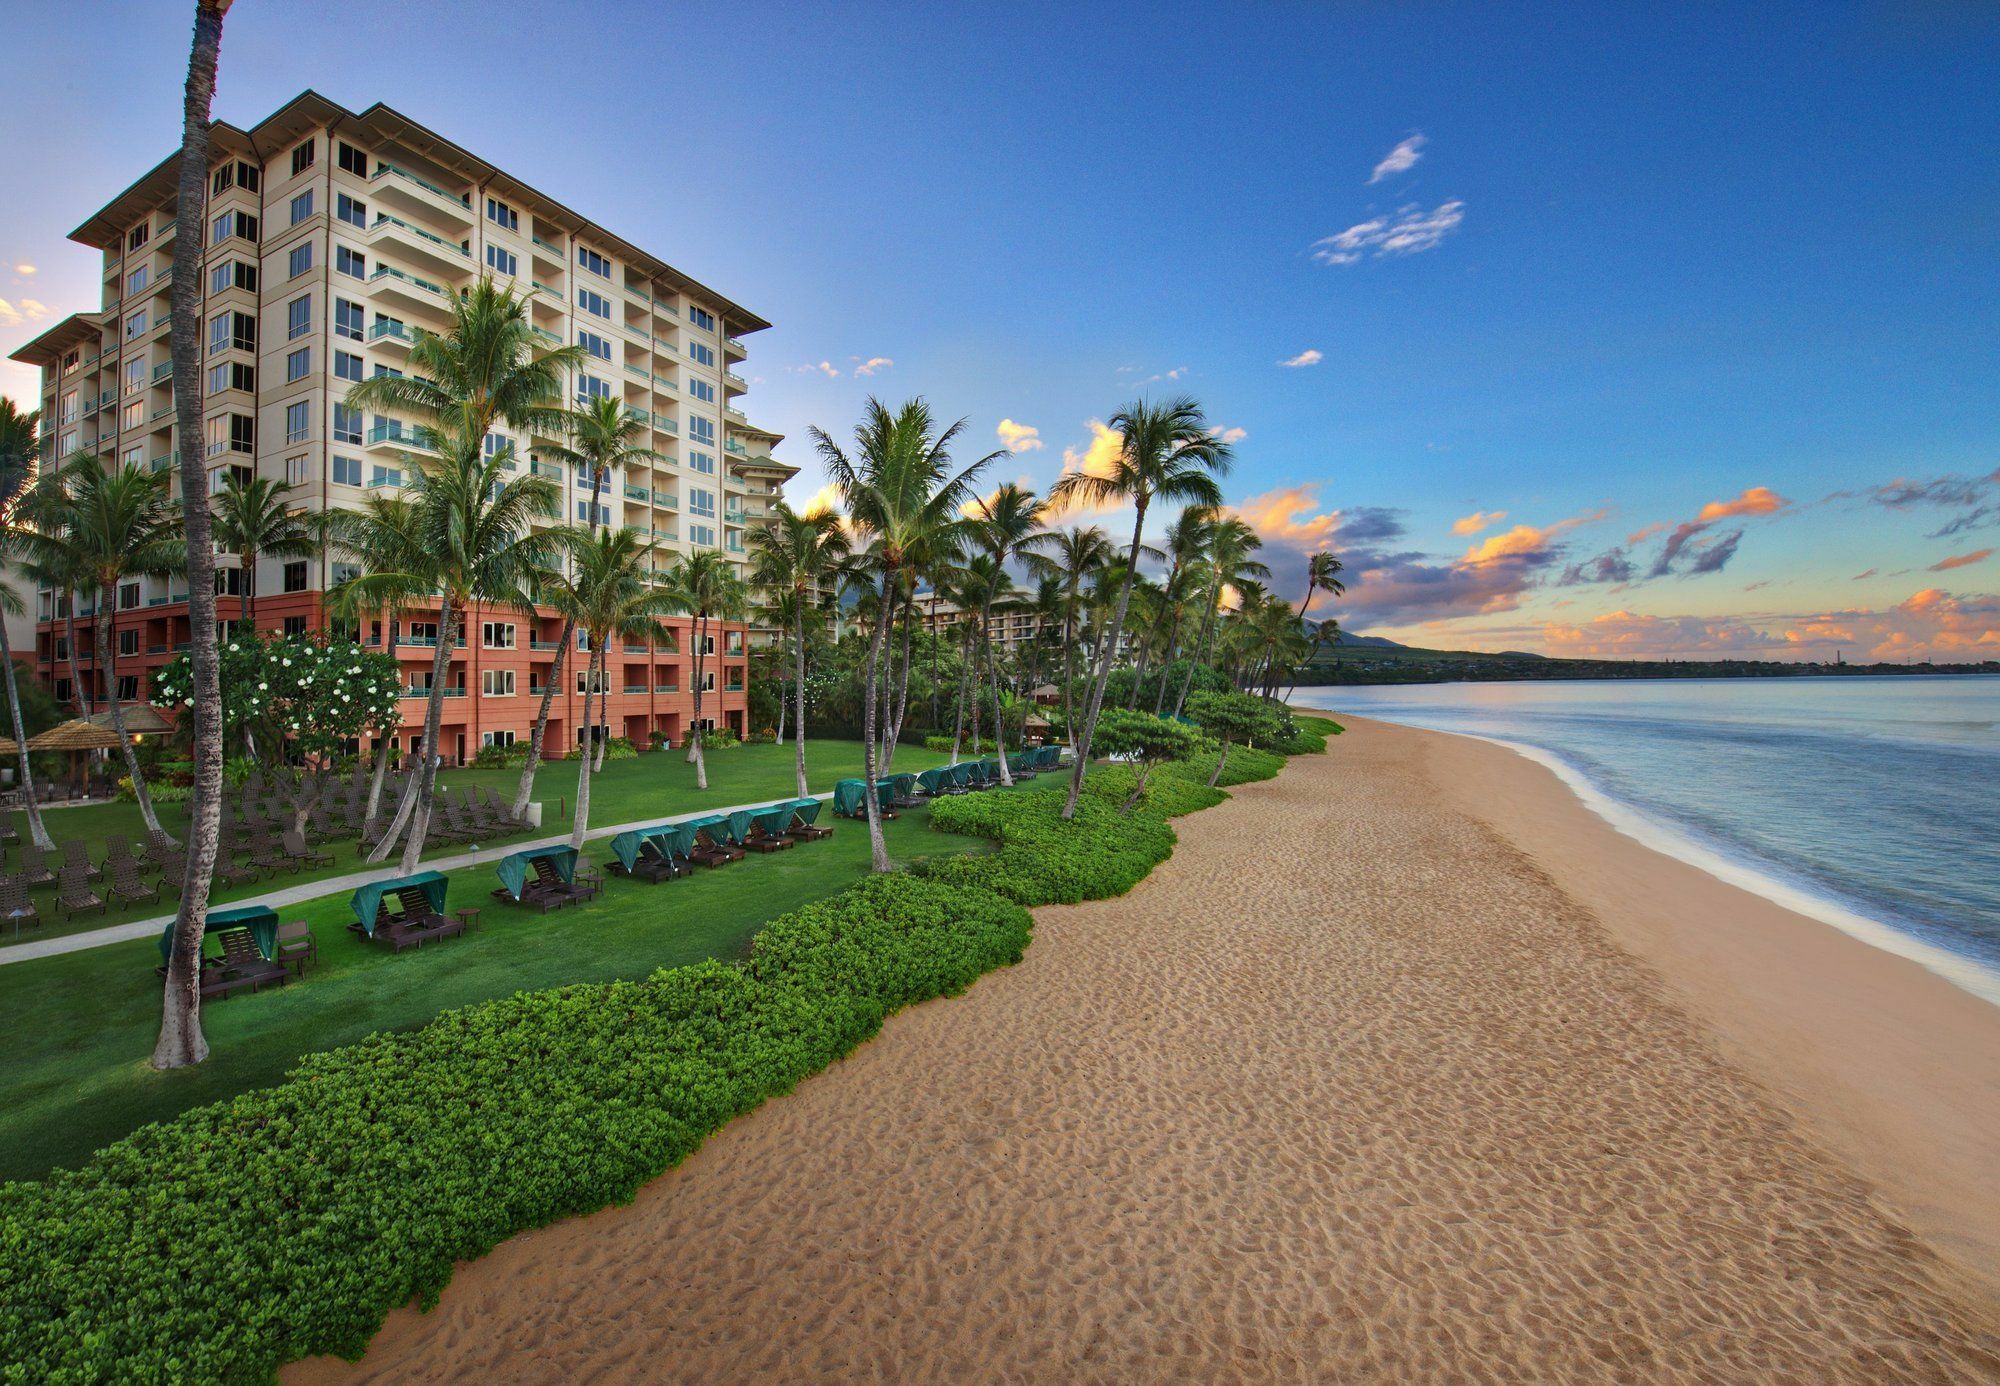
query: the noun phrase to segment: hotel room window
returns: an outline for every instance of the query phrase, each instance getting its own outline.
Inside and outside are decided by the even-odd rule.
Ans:
[[[689,305],[687,311],[690,322],[705,330],[714,331],[716,323],[714,316],[707,311],[693,305]]]
[[[292,383],[305,378],[311,371],[311,348],[307,346],[290,352],[287,357],[286,372],[286,383]]]
[[[144,309],[128,317],[126,322],[125,335],[126,339],[130,340],[144,333],[148,325],[148,315]]]
[[[688,392],[695,398],[704,402],[713,402],[715,398],[715,388],[706,381],[691,378],[687,383]]]
[[[302,454],[286,459],[286,481],[288,485],[301,486],[306,483],[307,475],[308,458]]]
[[[579,404],[586,404],[595,399],[608,397],[613,393],[609,383],[589,374],[579,374],[577,396]]]
[[[497,273],[508,276],[516,276],[518,272],[518,260],[516,255],[496,245],[489,244],[486,249],[486,264]]]
[[[339,142],[337,148],[337,166],[343,171],[363,178],[367,177],[367,153],[346,142]]]
[[[288,261],[289,278],[296,278],[310,270],[313,263],[313,242],[307,241],[291,249]]]
[[[356,341],[363,340],[364,313],[360,304],[336,298],[334,320],[334,335]]]
[[[687,494],[689,505],[689,513],[694,516],[713,518],[716,510],[714,492],[701,488],[689,488]]]
[[[578,262],[583,268],[603,277],[610,278],[612,273],[611,262],[605,257],[581,245],[578,249]]]
[[[312,189],[308,189],[292,197],[290,204],[290,222],[294,225],[312,216],[314,193]]]
[[[366,279],[366,260],[363,254],[340,245],[336,250],[336,271],[340,274],[358,279]]]
[[[142,359],[134,359],[126,363],[124,393],[129,394],[139,393],[145,388],[147,381],[146,362]]]
[[[490,197],[486,201],[486,218],[512,232],[518,232],[519,225],[518,213],[506,203]]]
[[[335,378],[356,382],[363,380],[363,362],[361,357],[347,352],[336,350],[333,354]]]
[[[608,320],[612,317],[612,308],[609,300],[593,291],[586,289],[579,289],[577,297],[579,305],[586,311]]]
[[[713,420],[698,416],[689,418],[689,435],[691,439],[704,443],[713,444],[715,437],[715,424]]]
[[[135,251],[146,244],[149,238],[150,230],[149,225],[141,224],[133,229],[128,235],[126,244],[128,252]]]
[[[308,440],[310,434],[310,401],[298,401],[286,406],[286,443],[295,444]]]
[[[578,341],[590,355],[609,362],[612,358],[612,348],[608,340],[588,330],[578,330]]]
[[[358,486],[362,483],[361,463],[358,459],[334,454],[332,461],[332,478],[335,483]]]
[[[716,468],[714,455],[698,450],[690,450],[687,457],[687,464],[690,470],[706,475],[714,475]]]
[[[689,356],[699,364],[706,366],[714,366],[716,358],[715,350],[699,342],[689,343],[688,352]]]
[[[148,280],[148,268],[142,267],[129,274],[127,281],[126,293],[128,297],[140,293],[146,287]]]
[[[334,441],[358,444],[362,442],[363,420],[362,412],[343,403],[335,402],[332,407],[332,432]]]
[[[287,305],[288,321],[288,339],[296,339],[311,333],[311,296],[308,294],[292,301]]]
[[[484,696],[493,697],[509,697],[516,695],[516,673],[512,670],[483,670],[482,675],[482,691]]]
[[[308,140],[293,151],[291,159],[291,173],[295,177],[314,165],[316,150],[316,141]]]
[[[308,564],[303,561],[293,561],[285,564],[282,573],[283,590],[286,594],[307,591],[308,577]]]
[[[484,622],[482,632],[482,648],[497,650],[512,650],[516,648],[516,627],[514,623],[498,622]]]
[[[337,194],[336,205],[336,215],[338,220],[362,229],[367,228],[367,211],[365,203],[346,194]]]

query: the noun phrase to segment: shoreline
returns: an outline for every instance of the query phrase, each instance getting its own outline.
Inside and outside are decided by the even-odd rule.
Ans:
[[[2000,1201],[1992,1171],[2000,1168],[2000,1007],[1899,948],[1889,948],[1653,844],[1606,815],[1539,751],[1500,740],[1318,709],[1303,708],[1423,745],[1436,783],[1460,807],[1534,860],[1562,890],[1596,913],[1620,944],[1659,972],[1677,1001],[1705,1022],[1734,1060],[1777,1093],[1800,1120],[1892,1199],[1913,1227],[2000,1302]]]
[[[436,1310],[396,1309],[358,1366],[321,1358],[287,1367],[285,1380],[803,1379],[898,1375],[967,1379],[1368,1379],[1502,1375],[1533,1379],[1965,1379],[1991,1373],[2000,1352],[1990,1246],[1950,1228],[1991,1224],[1993,1190],[1974,1181],[1882,1179],[1821,1134],[1831,1109],[1756,1066],[1759,1038],[1782,1050],[1775,1072],[1812,1067],[1804,1044],[1747,1031],[1731,997],[1687,993],[1702,936],[1661,946],[1648,907],[1767,911],[1822,942],[1797,970],[1878,988],[1887,962],[1903,999],[1946,996],[1941,1016],[1984,1044],[2000,1031],[1995,1010],[1927,973],[1617,835],[1550,772],[1496,746],[1358,719],[1329,748],[1179,824],[1180,846],[1126,897],[1035,910],[1036,938],[1023,960],[950,997],[902,1011],[850,1056],[717,1132],[687,1163],[642,1187],[633,1203],[524,1233],[458,1270]],[[1931,1089],[1876,1092],[1921,1139]],[[1932,1054],[1938,1066],[1995,1077],[1992,1048]]]

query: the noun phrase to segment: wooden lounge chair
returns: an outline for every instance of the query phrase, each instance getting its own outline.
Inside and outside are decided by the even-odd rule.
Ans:
[[[822,807],[821,802],[812,798],[793,801],[791,808],[792,814],[787,832],[795,841],[806,842],[818,840],[832,836],[834,829],[830,826],[818,825],[815,820]]]
[[[291,968],[301,978],[307,964],[317,960],[317,944],[309,925],[301,920],[280,925],[276,937],[276,962]]]
[[[743,859],[744,851],[728,841],[724,822],[717,821],[702,825],[697,831],[690,858],[698,864],[713,868]]]
[[[648,836],[642,840],[631,874],[635,877],[655,884],[687,874],[691,867],[676,858],[662,836]]]
[[[202,971],[201,990],[204,999],[221,999],[238,990],[258,991],[267,983],[286,984],[291,978],[290,969],[283,964],[263,957],[248,929],[236,928],[225,930],[214,936],[224,945],[222,958],[205,960]]]
[[[106,861],[109,877],[108,893],[125,903],[143,903],[158,902],[161,893],[158,887],[148,885],[141,876],[139,863],[128,855],[111,857]]]
[[[67,839],[58,844],[61,853],[63,870],[75,866],[88,882],[94,882],[102,879],[103,871],[89,859],[88,844],[80,839]]]
[[[39,926],[42,921],[38,911],[29,896],[25,885],[18,875],[0,876],[0,921],[10,925],[17,935],[23,925]]]
[[[249,859],[252,865],[268,870],[274,875],[281,870],[288,870],[296,873],[302,869],[303,862],[286,851],[278,840],[265,835],[252,841],[249,851]]]
[[[80,912],[93,909],[102,914],[107,910],[106,902],[90,888],[89,881],[82,869],[72,864],[65,864],[58,874],[57,903],[64,910],[65,920]]]
[[[764,853],[788,849],[797,844],[786,832],[791,816],[791,805],[787,804],[768,809],[753,815],[741,843],[749,849]]]
[[[535,874],[532,886],[538,893],[557,898],[564,904],[579,903],[595,897],[599,887],[579,874],[571,881],[564,881],[553,860],[546,856],[538,856],[531,859],[530,864]]]
[[[314,867],[332,865],[335,860],[334,855],[311,847],[300,833],[288,829],[281,837],[281,848],[301,867]]]
[[[376,942],[388,944],[396,953],[429,940],[457,935],[464,931],[464,921],[436,912],[431,906],[428,898],[419,886],[403,886],[390,893],[379,902],[372,939]],[[349,927],[361,933],[358,923]]]
[[[22,867],[20,876],[25,886],[32,889],[56,884],[57,877],[49,862],[50,852],[27,845],[22,852]]]

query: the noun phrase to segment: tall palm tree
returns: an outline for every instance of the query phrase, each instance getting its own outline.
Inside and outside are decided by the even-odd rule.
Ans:
[[[199,1019],[200,960],[210,886],[219,841],[223,723],[220,694],[212,529],[206,504],[185,505],[186,567],[189,589],[191,704],[184,715],[191,720],[193,776],[185,876],[170,946],[161,1031],[150,1063],[158,1070],[200,1063],[209,1053]],[[197,0],[184,100],[182,141],[178,167],[170,331],[178,473],[183,498],[207,496],[208,477],[203,440],[201,380],[201,258],[206,239],[210,120],[224,15],[231,0]]]
[[[1080,471],[1064,474],[1052,491],[1052,501],[1098,504],[1129,503],[1136,513],[1124,579],[1111,617],[1108,638],[1092,682],[1063,818],[1073,818],[1087,767],[1089,748],[1122,630],[1143,546],[1146,515],[1154,501],[1219,507],[1222,498],[1215,477],[1228,473],[1233,451],[1210,426],[1197,402],[1183,395],[1155,405],[1143,400],[1126,406],[1112,416],[1108,426],[1120,435],[1121,445],[1106,475]]]
[[[1196,664],[1209,658],[1210,646],[1221,611],[1225,591],[1233,588],[1240,591],[1253,580],[1271,577],[1269,568],[1252,556],[1262,545],[1262,539],[1249,524],[1238,517],[1228,516],[1217,520],[1210,531],[1207,564],[1209,579],[1206,607],[1194,659],[1190,661],[1173,711],[1176,716],[1181,715],[1190,692]]]
[[[797,795],[802,798],[809,794],[805,744],[806,696],[806,631],[808,610],[820,603],[852,549],[837,513],[824,509],[801,515],[780,499],[771,508],[772,524],[752,531],[753,581],[789,599],[795,676],[793,682],[795,705],[795,774]]]
[[[363,593],[357,588],[358,576],[335,583],[326,594],[328,612],[357,625],[371,612],[379,616],[386,629],[385,651],[393,661],[397,656],[404,613],[435,597],[435,587],[422,575],[428,564],[414,504],[404,495],[377,492],[366,496],[358,509],[328,511],[328,543],[352,555],[363,574],[411,574],[401,584],[378,581]],[[365,814],[368,821],[378,817],[390,754],[386,744],[375,753]],[[394,726],[384,729],[393,740]]]
[[[233,473],[213,498],[215,544],[238,555],[240,567],[240,621],[247,627],[251,620],[259,558],[267,556],[282,559],[309,558],[317,551],[310,522],[288,499],[297,488],[288,483],[256,475],[245,481]]]
[[[1296,694],[1303,669],[1312,665],[1325,645],[1338,639],[1339,625],[1336,618],[1328,617],[1317,622],[1305,621],[1305,625],[1309,633],[1309,644],[1303,658],[1294,670],[1290,691],[1287,695],[1287,703]]]
[[[592,479],[586,519],[588,535],[594,540],[599,533],[602,490],[611,469],[657,459],[661,454],[639,442],[650,431],[617,399],[598,396],[566,415],[565,426],[574,446],[559,444],[542,448],[576,467],[587,469]],[[575,615],[566,613],[547,681],[544,688],[512,809],[517,817],[525,813],[543,751],[544,739],[554,697],[561,682],[567,655],[574,642]]]
[[[855,431],[853,459],[821,429],[811,429],[815,445],[856,529],[872,538],[862,561],[879,586],[880,609],[871,625],[863,698],[865,797],[873,870],[884,873],[890,869],[876,789],[876,738],[880,708],[876,680],[905,564],[957,546],[970,527],[961,510],[973,497],[973,484],[980,472],[1007,453],[1000,449],[955,472],[949,448],[966,424],[963,419],[939,431],[928,405],[919,397],[894,413],[872,396]]]
[[[373,572],[353,580],[355,601],[379,607],[426,587],[437,592],[440,610],[426,709],[420,766],[393,823],[368,860],[385,860],[400,830],[408,828],[401,868],[413,872],[422,854],[440,756],[438,744],[449,663],[461,620],[475,603],[531,612],[533,576],[546,569],[564,531],[537,531],[536,526],[556,518],[559,492],[554,483],[534,474],[511,476],[511,444],[483,456],[483,427],[436,428],[425,435],[434,452],[413,458],[412,505],[421,552],[406,555],[411,566],[403,571]],[[467,408],[463,424],[476,425],[477,415]]]
[[[1006,563],[1027,553],[1047,549],[1054,538],[1042,526],[1044,503],[1018,483],[1008,482],[977,504],[973,537],[1004,578]],[[989,679],[995,703],[995,731],[1002,785],[1012,786],[1012,778],[1007,762],[1003,720],[999,712],[1002,689],[993,655],[990,627],[994,600],[999,594],[999,583],[989,584],[980,616],[980,634],[985,643]]]
[[[1076,743],[1077,725],[1074,713],[1075,655],[1080,635],[1084,588],[1112,557],[1113,550],[1106,532],[1098,526],[1075,526],[1055,532],[1046,551],[1027,555],[1029,570],[1060,583],[1062,606],[1063,676],[1061,686],[1065,737],[1073,748]]]
[[[113,465],[93,454],[78,454],[43,490],[43,502],[27,544],[31,557],[25,568],[43,581],[60,576],[94,599],[96,659],[115,730],[144,822],[150,831],[162,831],[141,766],[123,715],[112,630],[121,585],[143,576],[166,578],[183,570],[187,558],[179,509],[168,496],[168,475],[132,465]]]
[[[679,607],[678,595],[652,582],[657,547],[622,527],[606,529],[571,541],[568,545],[574,597],[573,620],[589,637],[599,680],[604,677],[605,651],[613,638],[652,642],[665,640],[668,633],[659,618]],[[571,833],[571,847],[582,848],[588,824],[593,761],[589,754],[579,754],[576,812]],[[589,725],[590,685],[587,681],[585,723]]]
[[[1163,602],[1161,617],[1165,628],[1159,684],[1154,708],[1155,716],[1163,713],[1171,666],[1175,657],[1188,604],[1202,584],[1205,554],[1216,518],[1214,510],[1193,505],[1183,510],[1168,527],[1163,547],[1169,565],[1161,586]],[[1134,699],[1138,699],[1141,680],[1134,679]]]
[[[15,511],[37,463],[38,411],[20,412],[11,399],[0,397],[0,573],[26,559],[25,535],[15,527]],[[4,677],[17,753],[17,772],[33,845],[50,851],[55,846],[42,817],[36,798],[31,758],[20,708],[17,673],[4,619],[0,619],[0,677]],[[0,614],[17,614],[26,608],[13,588],[0,581]]]
[[[671,591],[680,609],[690,612],[694,647],[692,669],[692,724],[687,759],[695,765],[698,789],[707,789],[702,729],[702,706],[708,643],[713,622],[741,619],[747,608],[748,589],[732,564],[719,550],[702,550],[687,558],[673,571]]]
[[[1308,584],[1304,599],[1299,608],[1300,619],[1308,617],[1315,592],[1322,589],[1332,592],[1336,596],[1344,594],[1346,586],[1337,575],[1345,569],[1342,561],[1330,551],[1322,550],[1312,554],[1308,560]]]

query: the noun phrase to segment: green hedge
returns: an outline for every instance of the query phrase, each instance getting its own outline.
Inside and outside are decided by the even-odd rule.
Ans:
[[[1029,905],[1099,898],[1127,891],[1173,850],[1170,818],[1225,798],[1204,785],[1213,752],[1157,768],[1135,813],[1117,813],[1133,778],[1124,766],[1093,769],[1073,824],[1059,820],[1066,782],[938,801],[931,811],[936,828],[995,839],[998,850],[871,879],[769,922],[741,965],[711,961],[630,981],[527,993],[447,1012],[426,1026],[308,1057],[281,1083],[144,1128],[44,1182],[0,1185],[0,1376],[10,1383],[119,1379],[268,1380],[282,1363],[325,1352],[358,1358],[389,1310],[411,1300],[433,1305],[455,1266],[524,1230],[631,1199],[642,1184],[687,1158],[711,1132],[850,1052],[900,1007],[960,991],[986,971],[1019,960],[1030,938]],[[1231,784],[1275,774],[1282,757],[1236,747],[1225,770]]]

